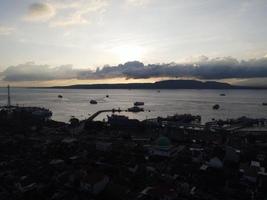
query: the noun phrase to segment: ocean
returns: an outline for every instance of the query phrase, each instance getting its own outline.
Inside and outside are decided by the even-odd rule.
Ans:
[[[141,119],[154,118],[160,116],[164,117],[169,115],[178,114],[184,114],[201,115],[202,119],[202,123],[215,119],[220,119],[235,118],[245,116],[253,118],[267,118],[267,106],[263,106],[262,103],[267,101],[267,90],[187,90],[180,89],[178,90],[153,90],[106,90],[58,89],[38,89],[16,88],[11,88],[11,102],[13,105],[28,106],[35,106],[49,108],[53,113],[52,119],[59,121],[68,122],[71,117],[74,116],[80,119],[85,119],[97,111],[100,110],[116,108],[125,109],[132,107],[135,101],[142,101],[145,103],[144,108],[147,112],[133,113],[122,113],[132,118]],[[3,106],[7,103],[7,88],[0,88],[0,105]],[[102,113],[95,120],[102,120],[112,113]],[[219,104],[221,109],[213,110],[212,108],[214,104]],[[94,105],[90,104],[91,99],[97,100],[98,104]],[[58,98],[58,95],[62,95],[64,98]],[[226,96],[219,96],[222,92]],[[105,95],[109,95],[108,99]]]

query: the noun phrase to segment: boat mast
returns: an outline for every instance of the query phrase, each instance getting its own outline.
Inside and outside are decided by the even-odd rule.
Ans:
[[[10,92],[10,86],[8,85],[7,89],[8,87],[8,99],[7,106],[10,107],[11,105]]]

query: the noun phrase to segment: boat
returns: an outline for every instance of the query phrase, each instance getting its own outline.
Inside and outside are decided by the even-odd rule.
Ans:
[[[227,96],[223,93],[221,93],[220,96]]]
[[[106,95],[106,98],[109,98],[109,95]]]
[[[20,122],[23,121],[31,122],[42,121],[46,121],[50,119],[51,119],[53,112],[48,109],[40,107],[22,107],[18,105],[15,106],[11,104],[10,87],[8,84],[8,92],[7,97],[8,97],[7,101],[7,105],[0,108],[0,120],[6,119],[11,120],[15,120]]]
[[[263,106],[267,106],[267,102],[263,102],[262,104]]]
[[[215,104],[213,107],[214,110],[217,110],[221,107],[217,104]]]
[[[90,104],[97,104],[97,101],[95,100],[90,100]]]
[[[58,98],[63,98],[63,96],[62,95],[58,95]]]
[[[134,106],[143,106],[144,104],[144,102],[134,102]]]
[[[130,112],[143,112],[144,110],[144,108],[141,108],[137,106],[136,106],[126,109]]]
[[[126,116],[120,115],[114,115],[114,114],[110,116],[107,116],[108,120],[108,123],[112,126],[119,126],[120,128],[122,127],[127,128],[131,127],[132,128],[140,126],[140,122],[136,119],[130,119]]]
[[[161,123],[164,122],[173,122],[177,124],[200,124],[201,120],[201,116],[197,115],[185,114],[176,114],[169,116],[162,118],[164,117],[159,117],[158,116],[157,121]]]

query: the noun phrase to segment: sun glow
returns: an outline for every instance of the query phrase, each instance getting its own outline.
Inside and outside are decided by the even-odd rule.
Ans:
[[[144,53],[144,49],[139,46],[131,45],[123,45],[125,46],[121,46],[113,48],[112,51],[119,60],[120,62],[124,62],[136,60],[142,60],[143,55]]]

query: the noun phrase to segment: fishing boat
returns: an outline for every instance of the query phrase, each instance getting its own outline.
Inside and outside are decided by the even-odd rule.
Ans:
[[[213,107],[214,110],[217,110],[221,107],[217,104],[215,104]]]
[[[97,104],[97,101],[95,100],[90,100],[90,104]]]
[[[144,104],[144,102],[134,102],[134,106],[143,106]]]
[[[143,112],[144,110],[144,108],[141,108],[137,106],[135,106],[127,109],[129,110],[127,111],[132,112]]]

